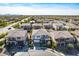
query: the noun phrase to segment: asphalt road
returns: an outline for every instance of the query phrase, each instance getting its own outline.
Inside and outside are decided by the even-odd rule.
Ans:
[[[11,26],[18,24],[20,22],[25,21],[23,20],[28,20],[30,17],[27,18],[23,19],[22,20],[15,23],[13,23],[5,27],[0,29],[0,34],[4,32],[7,32],[11,30],[15,30],[16,29]],[[10,29],[9,30],[9,28],[10,28]]]

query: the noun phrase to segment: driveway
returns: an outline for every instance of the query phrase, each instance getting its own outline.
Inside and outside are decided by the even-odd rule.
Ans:
[[[20,47],[13,46],[10,48],[6,47],[4,48],[2,53],[8,55],[12,55],[12,57],[15,53],[20,52],[27,52],[28,50],[28,46],[24,45],[26,46]]]
[[[51,49],[41,50],[36,50],[30,49],[26,52],[18,52],[13,56],[64,56],[56,52],[52,52]]]

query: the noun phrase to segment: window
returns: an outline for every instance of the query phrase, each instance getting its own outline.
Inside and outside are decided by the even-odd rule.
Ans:
[[[12,40],[15,40],[14,36],[13,38],[12,36]]]
[[[38,35],[33,37],[35,37],[35,39],[40,39],[42,37]]]
[[[49,36],[47,35],[42,35],[42,37],[47,38]]]
[[[14,41],[16,39],[14,37],[10,38],[11,37],[7,38],[11,41]]]
[[[60,39],[60,41],[65,41],[65,39]]]
[[[21,39],[21,37],[17,37],[17,39]]]
[[[48,38],[48,35],[45,35],[46,38]]]
[[[61,46],[64,46],[64,43],[61,43]]]
[[[37,38],[40,38],[40,36],[37,36]]]

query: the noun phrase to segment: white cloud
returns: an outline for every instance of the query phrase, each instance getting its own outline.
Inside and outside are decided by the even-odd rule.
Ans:
[[[29,6],[31,7],[26,6],[28,7],[24,6],[11,6],[13,7],[9,6],[0,6],[0,14],[19,14],[32,15],[79,15],[79,9],[67,8],[59,8],[55,7],[49,8],[44,8],[42,7],[43,8],[39,7],[41,8],[37,7]]]

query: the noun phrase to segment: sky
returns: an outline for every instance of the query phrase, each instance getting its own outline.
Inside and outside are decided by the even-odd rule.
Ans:
[[[22,15],[79,15],[79,3],[0,3],[0,14],[12,14],[15,15],[13,14]]]

